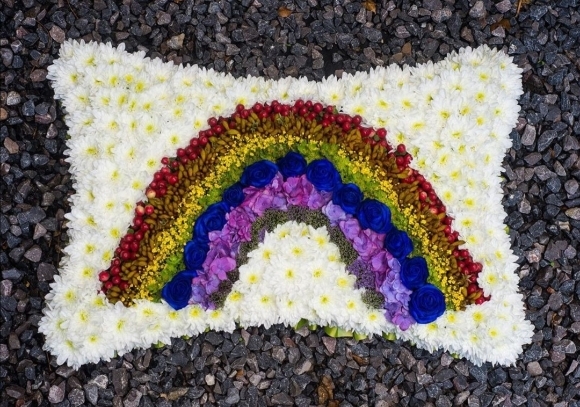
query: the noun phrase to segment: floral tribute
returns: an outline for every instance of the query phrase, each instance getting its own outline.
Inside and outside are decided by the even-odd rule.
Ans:
[[[58,356],[58,362],[76,367],[157,343],[169,343],[172,336],[192,336],[209,329],[231,331],[237,326],[320,325],[330,334],[360,337],[375,334],[408,340],[427,350],[443,348],[477,363],[513,364],[525,343],[530,341],[533,326],[525,320],[521,298],[517,291],[517,268],[503,224],[501,163],[518,110],[517,98],[521,93],[520,70],[503,54],[485,47],[449,55],[443,62],[410,68],[386,67],[315,83],[302,78],[270,81],[259,78],[238,79],[201,68],[175,66],[103,44],[67,42],[49,72],[57,98],[62,100],[69,129],[68,154],[76,192],[71,198],[72,210],[67,216],[70,240],[47,302],[39,328],[46,336],[45,349]]]

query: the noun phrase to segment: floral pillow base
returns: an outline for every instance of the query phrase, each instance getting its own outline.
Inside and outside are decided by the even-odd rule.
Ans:
[[[295,325],[304,319],[319,325],[334,325],[365,334],[389,334],[431,351],[442,348],[476,363],[513,364],[533,334],[533,326],[526,320],[521,296],[518,292],[517,266],[503,222],[501,163],[506,150],[511,144],[509,134],[519,114],[517,99],[521,93],[521,72],[505,54],[485,47],[463,49],[438,63],[427,63],[413,68],[393,66],[315,82],[290,77],[276,81],[252,77],[238,79],[196,66],[184,67],[145,58],[144,53],[126,53],[123,46],[69,41],[62,45],[59,58],[49,69],[49,78],[66,111],[66,122],[69,128],[68,154],[76,192],[71,198],[72,210],[67,216],[70,241],[46,303],[39,330],[46,335],[45,349],[57,356],[58,363],[77,367],[123,354],[135,348],[170,342],[171,337],[196,335],[208,329],[232,331],[235,327],[277,323]],[[102,272],[109,269],[124,235],[135,219],[136,204],[154,196],[146,193],[163,161],[208,129],[208,118],[233,116],[237,106],[271,103],[292,104],[299,100],[310,100],[360,119],[364,125],[387,130],[387,141],[392,145],[404,144],[413,157],[409,166],[423,175],[444,205],[464,246],[482,268],[476,280],[487,300],[458,310],[448,308],[435,321],[402,326],[385,317],[385,313],[363,307],[356,314],[339,307],[333,314],[304,294],[293,297],[301,304],[294,313],[279,307],[256,309],[260,301],[249,297],[233,307],[233,294],[228,295],[224,308],[214,309],[190,303],[177,310],[164,301],[136,300],[128,306],[103,294]],[[248,257],[255,270],[263,266],[255,261],[270,247],[286,262],[293,255],[279,249],[286,246],[280,238],[295,234],[294,245],[307,248],[314,241],[328,240],[328,230],[288,221],[271,230]],[[360,305],[363,291],[355,287],[340,261],[331,271],[344,289],[336,297]],[[273,292],[277,279],[265,279],[251,290],[256,295]],[[235,287],[242,289],[253,278],[241,268]],[[306,250],[306,263],[316,263],[320,251]],[[335,256],[337,247],[329,243],[324,256]],[[336,287],[328,287],[329,297]],[[292,290],[277,295],[292,295]]]

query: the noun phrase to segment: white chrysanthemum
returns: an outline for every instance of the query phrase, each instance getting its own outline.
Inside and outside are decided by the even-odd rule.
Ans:
[[[215,330],[228,332],[232,332],[236,327],[235,322],[232,318],[230,314],[223,310],[208,310],[206,314],[206,320],[209,328]]]
[[[200,67],[179,67],[146,58],[143,51],[131,54],[107,44],[68,41],[61,45],[61,56],[47,71],[66,110],[70,138],[67,147],[74,188],[68,233],[72,243],[64,250],[60,275],[55,278],[39,328],[46,336],[45,348],[58,356],[58,362],[74,366],[109,358],[115,350],[121,354],[137,346],[146,346],[182,334],[194,335],[206,329],[230,330],[249,313],[246,300],[277,311],[263,313],[263,320],[248,321],[256,324],[281,322],[294,325],[301,317],[316,320],[317,316],[308,301],[327,295],[335,306],[323,308],[324,319],[355,331],[372,332],[389,331],[426,349],[446,348],[469,358],[474,362],[512,363],[533,333],[531,324],[525,321],[521,298],[517,293],[516,257],[511,252],[509,239],[503,231],[500,180],[502,153],[512,144],[509,134],[519,112],[517,97],[522,93],[521,70],[502,52],[483,47],[450,53],[443,62],[402,69],[396,66],[372,69],[369,73],[345,74],[342,80],[332,76],[317,84],[304,78],[267,81],[262,78],[239,79]],[[405,144],[414,157],[412,164],[428,179],[442,199],[474,258],[485,266],[478,282],[492,300],[479,308],[471,305],[465,312],[446,313],[441,321],[426,325],[416,325],[403,332],[366,308],[340,260],[340,254],[321,229],[290,225],[269,237],[240,269],[240,279],[226,300],[224,310],[203,311],[195,305],[176,312],[164,304],[141,302],[129,308],[108,304],[102,295],[94,296],[100,287],[98,272],[108,266],[113,252],[131,220],[135,201],[140,200],[163,156],[170,156],[207,126],[207,117],[232,114],[237,103],[267,102],[272,99],[290,102],[298,99],[319,101],[362,116],[365,124],[387,128],[389,142]],[[97,332],[86,330],[77,336],[83,325],[109,327]],[[275,303],[262,296],[275,296]],[[102,321],[115,321],[112,327]]]
[[[196,335],[204,331],[207,325],[205,320],[206,312],[198,305],[191,305],[181,310],[183,321],[185,325],[184,330],[186,334],[191,336]]]
[[[292,86],[288,90],[289,97],[291,102],[293,102],[300,99],[305,100],[314,100],[318,99],[317,87],[315,82],[311,81],[304,77],[299,78],[294,80]]]
[[[323,79],[321,83],[317,84],[318,90],[318,94],[322,103],[335,106],[341,104],[345,96],[345,90],[342,81],[334,76],[330,76],[324,79]]]

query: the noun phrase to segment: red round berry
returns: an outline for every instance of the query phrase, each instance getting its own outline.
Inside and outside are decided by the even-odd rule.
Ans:
[[[99,280],[102,282],[104,282],[108,281],[110,277],[110,273],[106,271],[101,271],[99,274]]]

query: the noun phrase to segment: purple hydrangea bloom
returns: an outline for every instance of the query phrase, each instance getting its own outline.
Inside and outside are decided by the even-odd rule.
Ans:
[[[331,226],[337,226],[341,221],[345,221],[352,218],[352,215],[347,214],[339,205],[333,204],[331,200],[328,204],[321,208],[322,213],[329,219]]]
[[[314,188],[310,182],[306,179],[305,175],[298,177],[292,177],[287,179],[283,184],[283,191],[289,205],[302,206],[307,206],[308,199]]]
[[[244,189],[244,191],[246,198],[240,207],[249,208],[256,216],[262,216],[267,209],[275,209],[286,210],[288,204],[282,187],[284,182],[281,174],[279,172],[270,183],[265,188],[248,187]]]
[[[225,226],[221,233],[225,237],[229,240],[234,243],[246,242],[251,240],[251,227],[257,216],[247,207],[238,206],[227,215],[226,216],[227,221]]]
[[[386,277],[379,290],[385,298],[385,315],[387,319],[398,326],[403,330],[406,330],[411,325],[415,323],[414,319],[409,315],[408,305],[412,291],[406,288],[402,283],[400,279],[399,273],[393,270],[389,270],[386,274]]]

